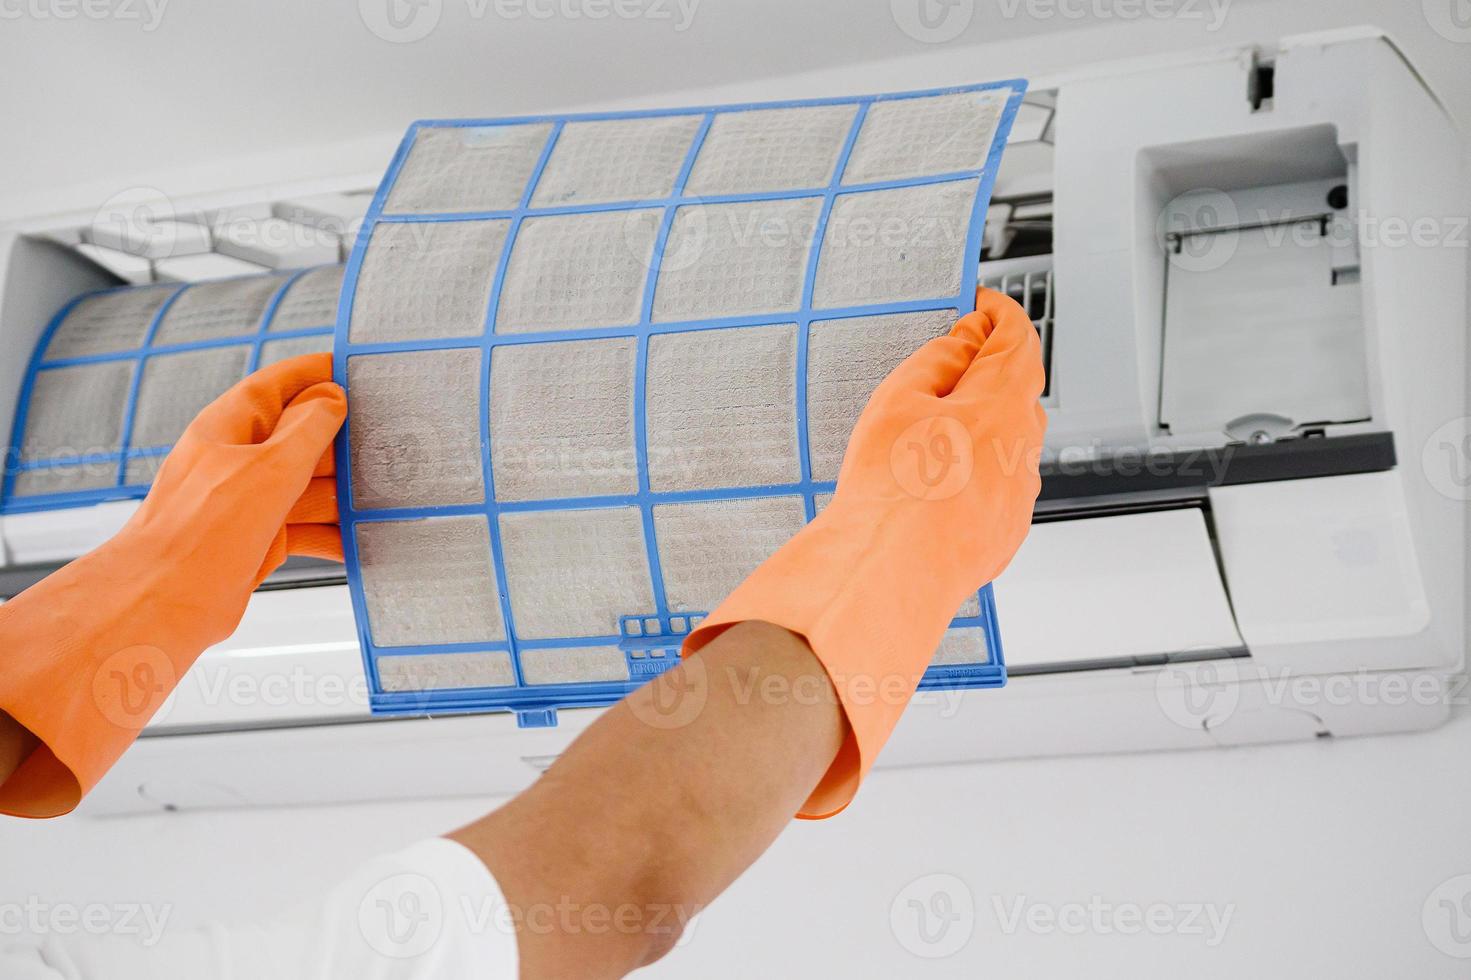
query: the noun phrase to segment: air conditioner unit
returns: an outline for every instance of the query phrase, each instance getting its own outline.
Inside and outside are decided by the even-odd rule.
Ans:
[[[1457,134],[1437,98],[1389,38],[1367,29],[1285,39],[1273,50],[1242,48],[1097,67],[1033,82],[998,179],[980,263],[981,281],[1012,294],[1032,312],[1049,364],[1043,491],[1032,534],[995,587],[1011,678],[1004,691],[928,692],[910,710],[879,765],[929,764],[1011,756],[1216,746],[1430,728],[1446,718],[1450,680],[1464,665],[1465,488],[1436,477],[1465,403],[1466,195]],[[339,569],[294,563],[262,586],[235,636],[206,653],[138,743],[85,804],[89,812],[510,792],[532,780],[597,713],[564,710],[557,728],[520,730],[508,714],[381,720],[370,715],[349,600]],[[81,292],[122,281],[197,278],[322,261],[325,235],[349,235],[374,179],[362,175],[175,201],[165,244],[109,232],[89,213],[22,220],[5,235],[0,304],[0,428],[8,432],[28,359],[53,311]],[[127,518],[135,500],[0,515],[5,596],[102,540]]]

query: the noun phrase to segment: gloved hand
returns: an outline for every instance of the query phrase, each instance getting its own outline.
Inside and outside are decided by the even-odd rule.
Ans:
[[[0,813],[43,818],[68,813],[122,754],[203,650],[230,635],[239,623],[253,589],[292,553],[342,560],[331,443],[346,414],[346,395],[332,380],[331,356],[317,353],[284,361],[245,378],[201,412],[169,453],[141,507],[114,538],[46,578],[0,608],[0,708],[36,736],[41,743],[0,786]]]
[[[845,808],[901,715],[962,601],[1002,571],[1027,533],[1040,483],[1037,465],[1047,418],[1037,401],[1044,387],[1040,341],[1026,313],[1007,296],[983,289],[977,293],[977,311],[962,318],[948,335],[931,341],[897,367],[872,395],[852,433],[831,504],[745,580],[683,643],[686,657],[739,621],[763,620],[803,636],[832,680],[850,728],[842,750],[798,816],[818,819]]]

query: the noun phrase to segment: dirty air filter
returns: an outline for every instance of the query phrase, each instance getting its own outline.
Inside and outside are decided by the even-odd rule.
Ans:
[[[375,712],[514,710],[521,725],[553,724],[557,707],[608,704],[676,662],[679,642],[746,574],[815,515],[831,494],[847,436],[873,387],[901,359],[973,307],[982,225],[993,179],[1024,83],[1010,82],[929,92],[798,103],[499,120],[418,122],[410,128],[370,208],[349,265],[337,318],[334,369],[350,395],[347,431],[338,441],[344,549]],[[1005,681],[989,585],[960,608],[921,686],[995,686]]]
[[[183,285],[155,285],[109,289],[77,297],[58,312],[41,336],[22,385],[0,498],[0,512],[45,510],[143,496],[172,444],[201,409],[252,370],[299,354],[329,351],[344,270],[341,265],[313,268],[290,274],[267,274]]]

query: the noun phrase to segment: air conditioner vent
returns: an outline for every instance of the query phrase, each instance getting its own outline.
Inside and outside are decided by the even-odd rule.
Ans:
[[[1050,397],[1052,386],[1051,358],[1053,325],[1055,317],[1052,259],[1051,254],[983,263],[979,268],[979,281],[982,286],[1004,293],[1022,305],[1038,331],[1042,343],[1046,379],[1043,398]]]

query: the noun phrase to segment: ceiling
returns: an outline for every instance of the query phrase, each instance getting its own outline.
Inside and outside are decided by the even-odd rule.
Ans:
[[[1471,99],[1471,46],[1435,34],[1416,0],[647,0],[253,0],[0,0],[0,59],[10,83],[0,87],[0,109],[12,138],[0,168],[0,216],[32,215],[81,205],[143,182],[184,184],[210,166],[287,152],[326,163],[324,147],[352,140],[390,140],[412,118],[503,114],[629,102],[656,104],[694,91],[811,72],[810,79],[784,82],[782,91],[805,95],[823,87],[820,70],[873,62],[871,90],[883,90],[889,59],[932,65],[935,84],[1056,70],[1080,61],[1273,39],[1282,35],[1370,21],[1391,30],[1465,119]]]

